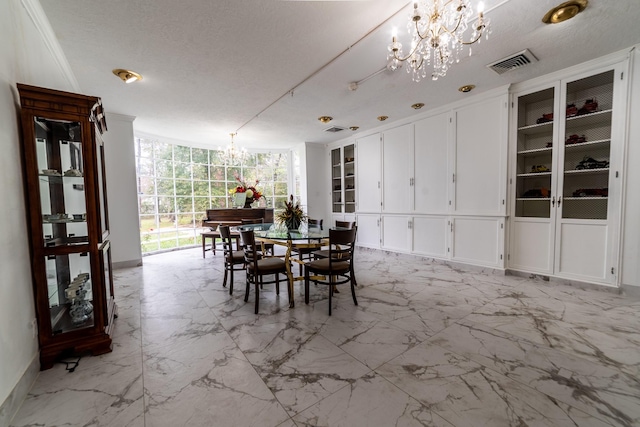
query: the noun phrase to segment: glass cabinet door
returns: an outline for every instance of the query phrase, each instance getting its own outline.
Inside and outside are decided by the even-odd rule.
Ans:
[[[611,128],[613,97],[614,70],[567,83],[566,93],[566,118],[563,144],[563,159],[561,163],[562,199],[558,201],[562,210],[562,218],[589,219],[606,220],[608,207],[609,165],[611,146]]]
[[[332,187],[332,213],[342,213],[342,208],[343,204],[342,199],[342,173],[341,152],[341,148],[338,148],[331,150],[331,165]]]
[[[356,194],[355,185],[355,144],[344,146],[343,158],[344,157],[344,187],[345,203],[345,213],[355,213]]]
[[[50,247],[88,243],[87,213],[84,172],[82,141],[82,128],[81,123],[50,120],[37,116],[34,123],[36,136],[35,140],[39,183],[40,201],[42,216],[42,224],[45,246]]]
[[[108,237],[109,229],[107,205],[106,182],[104,178],[105,174],[104,155],[104,145],[101,137],[98,131],[96,129],[95,135],[96,146],[95,147],[97,162],[98,191],[97,195],[99,207],[99,223],[100,227],[99,242],[104,242]]]
[[[554,184],[552,179],[553,161],[554,112],[554,87],[522,96],[518,98],[518,113],[516,177],[516,202],[515,217],[527,217],[550,218],[552,203],[551,193]]]

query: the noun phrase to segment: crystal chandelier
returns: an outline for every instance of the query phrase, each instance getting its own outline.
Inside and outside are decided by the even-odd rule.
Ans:
[[[238,133],[230,133],[231,139],[231,144],[226,149],[218,148],[221,152],[220,158],[228,165],[239,165],[243,163],[247,160],[249,154],[245,148],[237,149],[234,144],[234,137]]]
[[[408,25],[409,32],[412,36],[411,48],[408,54],[404,56],[401,43],[397,41],[397,36],[394,32],[392,40],[388,47],[387,59],[389,63],[388,68],[394,70],[401,68],[404,61],[408,62],[407,72],[413,73],[412,78],[417,82],[429,75],[434,80],[445,76],[451,64],[459,62],[459,54],[466,45],[470,45],[480,41],[484,33],[486,39],[490,33],[489,22],[483,15],[483,2],[479,3],[477,8],[478,16],[472,27],[473,31],[468,41],[464,41],[463,37],[473,12],[469,4],[469,0],[421,0],[413,2],[413,8]],[[426,70],[432,65],[432,71]],[[469,47],[469,56],[472,53]]]

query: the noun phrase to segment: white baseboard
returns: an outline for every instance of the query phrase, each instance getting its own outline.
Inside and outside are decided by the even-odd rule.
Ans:
[[[5,400],[0,407],[0,426],[9,426],[11,421],[19,409],[31,389],[39,374],[40,370],[39,353],[36,353],[34,357],[24,373],[9,395]]]
[[[129,260],[125,261],[115,262],[112,263],[112,267],[115,271],[115,269],[129,268],[141,266],[143,265],[142,259],[139,259],[135,260]]]

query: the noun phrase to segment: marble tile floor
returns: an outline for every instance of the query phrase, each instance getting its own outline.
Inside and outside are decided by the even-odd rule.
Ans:
[[[328,316],[327,288],[311,286],[311,304],[304,304],[302,283],[295,284],[296,307],[289,310],[284,289],[278,297],[270,284],[260,296],[260,315],[254,315],[254,294],[244,303],[244,273],[237,274],[234,296],[222,287],[222,256],[202,258],[200,248],[144,257],[144,266],[115,271],[119,314],[115,328],[113,353],[83,358],[72,374],[61,363],[41,373],[11,425],[18,426],[243,426],[427,426],[486,427],[515,426],[640,426],[640,300],[597,290],[585,290],[538,280],[479,271],[467,271],[405,255],[363,250],[356,251],[358,307],[354,305],[347,286],[334,299],[333,316]]]

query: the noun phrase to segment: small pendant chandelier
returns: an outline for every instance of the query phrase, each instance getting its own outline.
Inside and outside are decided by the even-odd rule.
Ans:
[[[484,4],[480,1],[477,8],[478,14],[477,19],[472,25],[473,30],[469,39],[465,41],[463,37],[473,13],[468,0],[422,0],[413,2],[413,10],[409,18],[408,27],[409,32],[412,36],[411,47],[408,54],[404,56],[401,43],[397,39],[395,32],[389,45],[387,58],[389,62],[388,69],[395,70],[402,67],[402,63],[408,61],[407,72],[412,73],[412,79],[417,82],[429,75],[433,81],[445,76],[450,66],[455,62],[459,62],[459,54],[466,45],[470,45],[480,41],[483,35],[487,38],[490,33],[489,22],[483,15]],[[469,56],[472,52],[469,47]]]
[[[234,143],[234,137],[238,133],[230,133],[231,139],[231,143],[226,149],[218,148],[221,152],[220,158],[224,161],[226,165],[240,165],[246,162],[249,154],[245,148],[237,149]]]

